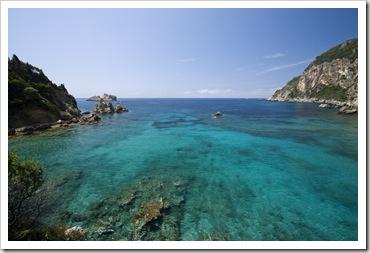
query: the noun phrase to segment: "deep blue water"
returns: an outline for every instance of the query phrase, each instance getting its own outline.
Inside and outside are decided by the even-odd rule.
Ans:
[[[146,203],[154,199],[161,199],[164,203],[161,216],[144,226],[140,240],[205,240],[210,239],[245,240],[357,240],[358,226],[357,206],[358,186],[358,145],[357,116],[338,115],[335,109],[318,108],[317,104],[267,102],[253,99],[126,99],[121,103],[131,111],[121,114],[101,115],[102,121],[96,125],[70,127],[31,136],[9,137],[9,147],[16,150],[21,157],[41,160],[46,170],[45,177],[56,184],[58,212],[53,217],[69,226],[80,225],[87,230],[90,240],[133,240],[133,218]],[[92,110],[94,103],[78,98],[78,105],[81,110]],[[222,111],[224,116],[213,118],[214,111]]]

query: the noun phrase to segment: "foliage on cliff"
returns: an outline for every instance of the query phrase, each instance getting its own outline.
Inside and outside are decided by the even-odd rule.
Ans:
[[[77,104],[75,98],[69,94],[64,85],[62,84],[58,86],[50,81],[41,69],[31,65],[31,64],[20,61],[16,55],[13,55],[12,59],[8,59],[8,110],[9,123],[8,127],[12,128],[31,125],[54,122],[63,117],[73,117],[77,110]]]
[[[314,61],[306,68],[306,70],[316,65],[322,64],[322,63],[326,62],[330,62],[336,59],[340,59],[345,58],[349,59],[352,62],[358,58],[358,40],[357,38],[355,39],[349,40],[345,42],[330,49],[324,53],[316,57]]]

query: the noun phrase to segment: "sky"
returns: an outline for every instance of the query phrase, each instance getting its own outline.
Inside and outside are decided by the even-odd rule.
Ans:
[[[105,93],[112,94],[122,98],[266,98],[271,96],[275,90],[282,87],[292,78],[301,74],[314,58],[332,47],[350,39],[358,37],[358,16],[357,9],[300,8],[292,9],[263,8],[203,9],[192,8],[182,9],[56,9],[27,9],[13,8],[8,11],[8,58],[15,54],[21,60],[40,68],[53,83],[65,85],[70,94],[77,98],[84,98]]]

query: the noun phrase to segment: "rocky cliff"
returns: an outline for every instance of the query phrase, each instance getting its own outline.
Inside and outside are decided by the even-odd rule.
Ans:
[[[336,107],[341,109],[340,112],[349,112],[353,113],[357,112],[358,86],[358,39],[352,39],[334,47],[316,58],[304,71],[300,76],[295,77],[286,84],[283,88],[276,91],[268,100],[273,101],[311,102],[323,103],[329,105],[321,107]]]
[[[80,116],[80,111],[78,110],[75,98],[69,94],[67,90],[63,84],[58,86],[50,81],[41,69],[19,60],[17,56],[13,55],[12,59],[8,59],[8,116],[9,122],[8,127],[9,129],[27,126],[33,126],[48,123],[56,122],[59,120],[77,120]]]

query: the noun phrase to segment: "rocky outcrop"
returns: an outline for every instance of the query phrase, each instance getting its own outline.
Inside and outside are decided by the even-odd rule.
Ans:
[[[95,104],[94,109],[94,113],[105,114],[113,113],[117,113],[128,112],[128,109],[124,107],[122,107],[120,103],[117,103],[115,108],[110,101],[107,105],[106,102],[102,99],[100,99],[100,103],[99,104]]]
[[[340,113],[348,111],[352,114],[357,110],[358,86],[358,68],[357,45],[357,39],[353,39],[345,42],[329,50],[315,59],[305,70],[300,76],[295,77],[286,84],[283,88],[276,91],[268,100],[273,101],[306,102],[325,104],[319,107],[338,108]]]
[[[90,98],[86,100],[88,101],[100,101],[102,99],[105,101],[117,101],[117,97],[114,95],[112,95],[105,93],[104,92],[103,97],[98,96],[100,95],[90,97]]]
[[[8,118],[9,120],[8,129],[12,129],[27,126],[32,126],[37,127],[41,125],[54,123],[60,119],[67,121],[80,117],[80,112],[77,107],[77,103],[74,97],[70,95],[63,84],[58,86],[50,81],[41,69],[19,60],[17,56],[13,55],[12,59],[8,59]]]

